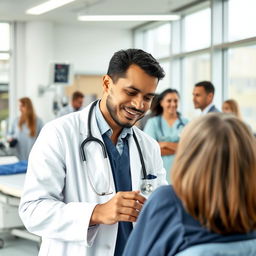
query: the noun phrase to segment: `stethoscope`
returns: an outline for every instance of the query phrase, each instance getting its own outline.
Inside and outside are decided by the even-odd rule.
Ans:
[[[177,126],[178,131],[180,128],[185,126],[185,125],[180,116],[180,115],[179,111],[177,114],[179,121],[178,125]],[[161,116],[159,116],[158,123],[159,121],[158,125],[159,123],[160,132],[163,138],[164,136],[164,131],[163,133],[162,123]]]
[[[86,163],[86,156],[84,146],[85,148],[86,143],[90,142],[94,142],[99,144],[101,148],[104,158],[105,166],[107,166],[108,172],[108,187],[107,191],[99,192],[95,187],[88,172],[88,178],[90,185],[92,189],[98,196],[102,196],[109,195],[113,193],[113,191],[110,191],[111,175],[111,171],[109,170],[109,166],[107,158],[108,158],[106,147],[104,143],[99,139],[93,136],[92,133],[91,128],[91,124],[93,109],[96,105],[98,103],[98,99],[97,101],[93,102],[89,110],[88,121],[88,135],[86,139],[82,142],[80,147],[81,153],[82,161]],[[151,193],[154,189],[154,186],[149,182],[148,181],[156,178],[156,176],[149,174],[148,176],[147,174],[142,152],[136,136],[134,130],[133,132],[133,137],[138,151],[141,164],[142,168],[142,180],[140,188],[142,193],[146,195]]]

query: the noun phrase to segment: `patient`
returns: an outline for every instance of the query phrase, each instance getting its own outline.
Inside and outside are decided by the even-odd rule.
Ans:
[[[199,118],[193,121],[184,128],[175,159],[172,171],[173,186],[162,186],[153,193],[143,208],[136,225],[128,241],[123,255],[127,256],[134,255],[146,256],[165,255],[170,256],[197,244],[234,242],[248,240],[256,238],[256,184],[256,141],[246,124],[234,116],[214,113]]]

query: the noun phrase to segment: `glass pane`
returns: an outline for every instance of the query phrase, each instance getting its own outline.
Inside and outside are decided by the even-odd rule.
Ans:
[[[153,29],[147,30],[145,33],[145,49],[150,53],[156,58],[166,57],[170,55],[171,29],[171,25],[170,23],[166,23]]]
[[[209,8],[208,8],[201,11],[186,16],[184,20],[184,50],[187,51],[191,51],[203,48],[210,47],[211,29],[210,15],[211,13]]]
[[[255,13],[256,7],[256,1],[254,0],[229,0],[228,5],[228,32],[229,30],[228,37],[230,41],[232,41],[256,36],[256,26],[252,24],[256,24],[256,17]]]
[[[164,70],[165,72],[165,77],[161,80],[160,80],[156,90],[156,93],[160,93],[166,89],[171,87],[170,82],[170,62],[160,62],[160,64]]]
[[[8,51],[10,48],[10,25],[7,23],[0,23],[0,51]]]
[[[5,89],[1,87],[1,83],[0,86],[0,118],[0,138],[2,134],[3,138],[5,134],[3,134],[1,133],[6,133],[6,129],[3,128],[1,124],[3,120],[7,121],[6,120],[8,117],[9,111],[8,106],[9,102],[8,97],[9,99],[8,93],[9,92],[2,89]],[[5,123],[4,121],[3,123]]]
[[[193,89],[195,84],[200,81],[206,80],[210,80],[211,77],[210,72],[210,55],[208,54],[204,54],[200,55],[196,55],[189,57],[185,58],[183,61],[183,71],[184,69],[183,78],[183,88],[181,98],[182,108],[184,116],[190,119],[191,119],[200,113],[200,111],[194,109],[192,93],[193,93]]]
[[[256,74],[255,70],[256,64],[256,45],[249,47],[243,47],[231,49],[229,51],[229,57],[228,86],[228,98],[232,98],[236,100],[239,104],[242,116],[243,119],[250,125],[252,129],[256,132],[256,96]]]
[[[0,84],[5,84],[9,83],[9,54],[5,53],[0,53]]]
[[[7,54],[0,54],[0,137],[3,136],[4,136],[3,131],[3,129],[1,121],[6,119],[8,116],[8,96],[9,76],[9,54],[5,53]]]

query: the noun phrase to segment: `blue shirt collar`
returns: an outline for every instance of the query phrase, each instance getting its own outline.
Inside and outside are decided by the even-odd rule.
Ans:
[[[113,130],[112,130],[103,116],[103,115],[100,109],[99,104],[100,101],[98,101],[95,108],[96,118],[97,124],[99,128],[101,135],[102,135],[106,133],[108,137],[111,137],[112,133],[113,135]],[[132,128],[123,128],[120,135],[119,134],[119,138],[126,138],[127,135],[132,135],[133,133],[133,132]]]

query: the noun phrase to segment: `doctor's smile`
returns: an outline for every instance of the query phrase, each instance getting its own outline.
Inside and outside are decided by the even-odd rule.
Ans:
[[[136,109],[128,107],[124,107],[123,109],[124,109],[126,117],[128,118],[126,119],[133,120],[135,119],[137,121],[144,116],[145,112],[145,111],[136,110]]]

